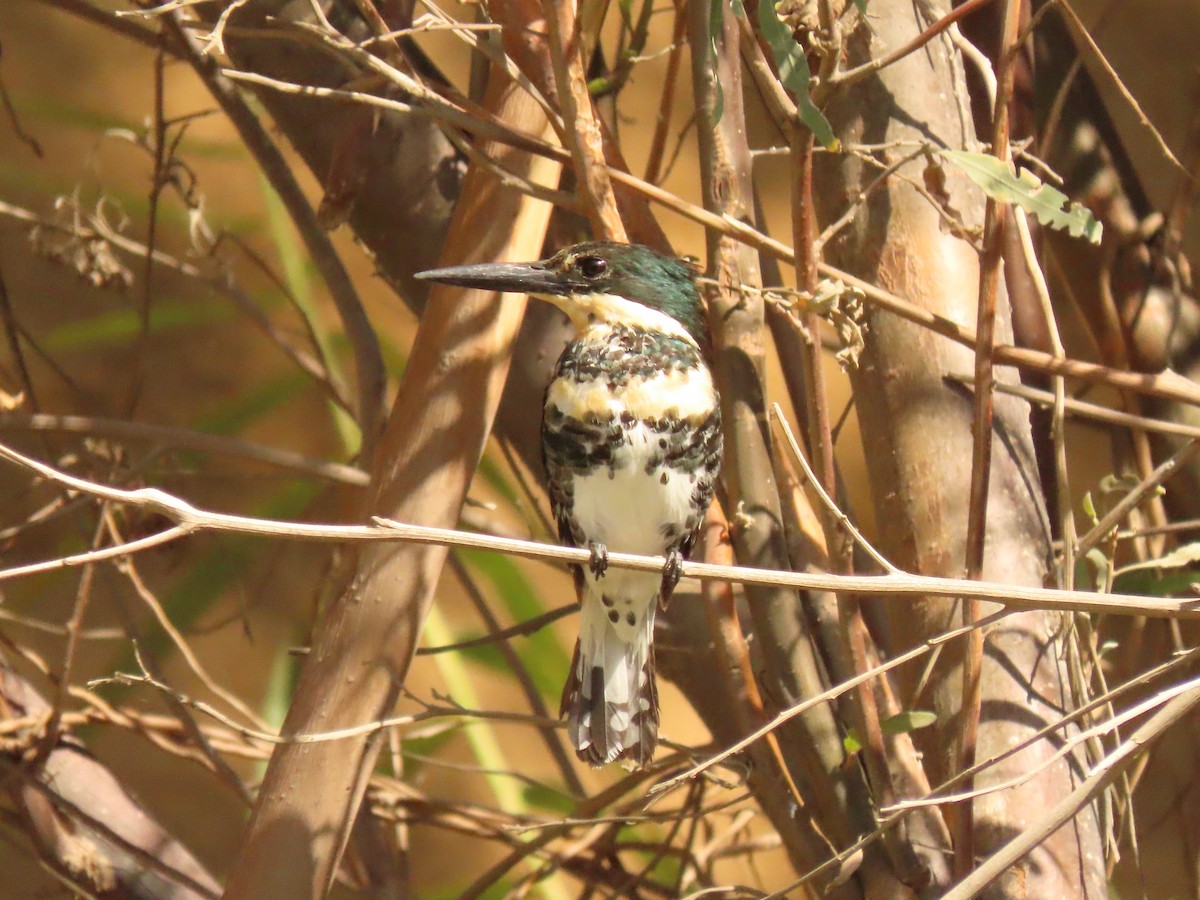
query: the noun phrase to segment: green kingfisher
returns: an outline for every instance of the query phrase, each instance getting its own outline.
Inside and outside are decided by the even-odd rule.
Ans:
[[[426,271],[416,277],[466,287],[526,294],[553,304],[569,316],[575,334],[558,361],[543,402],[542,451],[551,505],[563,544],[590,549],[590,564],[573,568],[581,610],[580,633],[562,701],[570,738],[580,758],[596,767],[619,759],[638,768],[650,762],[656,745],[659,719],[652,638],[656,608],[668,602],[713,497],[721,461],[722,439],[719,400],[705,356],[701,305],[692,265],[641,245],[586,241],[536,263],[471,265]],[[607,568],[608,551],[666,557],[661,574]]]

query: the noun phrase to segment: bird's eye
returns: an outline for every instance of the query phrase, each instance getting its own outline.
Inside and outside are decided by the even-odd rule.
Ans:
[[[593,256],[586,256],[578,260],[576,264],[577,269],[585,278],[594,279],[601,277],[607,271],[608,265],[604,258]]]

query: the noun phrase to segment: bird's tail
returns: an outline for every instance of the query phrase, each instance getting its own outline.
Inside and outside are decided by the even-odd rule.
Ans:
[[[640,769],[651,760],[658,740],[659,712],[654,670],[653,629],[657,598],[630,613],[631,605],[594,595],[583,598],[579,637],[562,699],[560,715],[566,715],[570,739],[580,758],[596,767],[621,759]]]

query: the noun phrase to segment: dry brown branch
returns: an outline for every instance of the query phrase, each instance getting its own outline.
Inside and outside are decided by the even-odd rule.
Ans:
[[[757,253],[726,235],[708,232],[708,275],[717,285],[708,295],[708,322],[714,345],[715,374],[722,401],[722,427],[725,435],[728,508],[742,513],[728,535],[739,561],[775,569],[790,568],[778,492],[772,480],[761,476],[774,468],[766,429],[764,311]],[[716,23],[704,4],[693,4],[688,20],[692,47],[714,47],[714,53],[693,53],[693,91],[699,99],[697,127],[702,161],[704,208],[720,217],[753,223],[753,197],[738,53],[738,25],[732,10],[726,8]],[[780,761],[768,755],[763,780],[793,789],[797,795],[781,806],[779,796],[766,809],[775,821],[783,814],[785,844],[798,868],[808,867],[853,828],[827,773],[837,771],[843,757],[831,711],[823,707],[789,727],[777,745],[785,750]],[[749,587],[747,599],[762,661],[762,692],[787,706],[821,688],[818,659],[793,593],[775,588]],[[827,886],[842,896],[858,895],[857,885]],[[766,710],[751,708],[743,713],[759,721]],[[800,822],[788,809],[793,803],[805,813]],[[734,697],[734,705],[745,705],[745,699]],[[717,120],[718,95],[723,111]]]
[[[620,217],[604,158],[603,142],[585,75],[585,59],[589,57],[597,36],[586,32],[577,16],[574,0],[542,0],[543,15],[548,27],[549,45],[553,61],[558,100],[566,125],[565,129],[584,210],[591,224],[594,236],[601,239],[621,241],[627,240],[625,227]]]
[[[969,502],[971,444],[969,407],[947,393],[942,377],[975,362],[959,348],[939,342],[933,335],[965,334],[957,324],[975,318],[980,263],[973,245],[944,227],[944,219],[921,192],[899,177],[868,198],[854,225],[825,248],[832,263],[860,277],[849,284],[874,283],[923,306],[924,327],[916,328],[883,314],[869,294],[868,345],[852,378],[881,535],[877,544],[892,562],[907,571],[962,573],[966,560],[962,515]],[[948,98],[964,81],[952,42],[942,37],[833,99],[827,113],[839,137],[847,144],[924,140],[951,147],[969,146],[973,125]],[[1027,412],[1003,397],[995,398],[996,424],[1006,441],[994,443],[991,498],[988,502],[984,577],[1016,583],[1043,584],[1049,540],[1035,474]],[[980,753],[985,756],[1058,716],[1058,707],[1029,697],[1062,698],[1055,622],[1038,615],[1007,619],[985,635],[981,697],[999,713],[980,725]],[[937,713],[939,723],[913,735],[932,784],[943,780],[957,768],[954,753],[961,727],[962,645],[942,651],[920,702]],[[1078,836],[1064,833],[1039,850],[1039,859],[1026,869],[1029,892],[1076,894],[1094,889],[1096,872],[1079,866],[1080,846],[1094,840],[1084,822]],[[911,604],[902,616],[888,616],[886,625],[894,654],[953,628],[962,618],[955,606],[931,599]],[[1046,790],[1069,790],[1070,767],[1061,763],[1038,787],[1035,781],[975,809],[977,848],[998,839],[1008,818]],[[875,5],[871,36],[857,31],[847,44],[853,64],[870,60],[874,40],[901,47],[922,31],[910,8],[899,2]],[[817,160],[822,191],[815,196],[830,219],[838,217],[874,173],[855,159],[822,156]],[[950,175],[940,189],[968,228],[979,226],[983,201],[961,177]],[[1003,309],[998,309],[995,364],[1006,364],[1029,351],[1009,352]],[[1053,750],[1043,741],[1022,760],[1007,760],[1000,768],[1026,769]],[[900,678],[902,704],[909,709],[919,673],[905,669]],[[933,19],[945,12],[945,4],[927,4],[922,9]],[[916,183],[924,181],[919,164],[908,170]],[[1029,715],[1009,716],[998,712],[1019,707]],[[1085,852],[1099,857],[1099,846]]]
[[[1040,816],[1018,835],[983,862],[946,894],[946,900],[964,900],[975,896],[1044,842],[1057,830],[1077,816],[1097,794],[1115,781],[1145,752],[1151,748],[1155,739],[1200,703],[1200,688],[1194,687],[1173,698],[1147,722],[1136,730],[1071,792]]]
[[[964,570],[968,579],[979,579],[983,571],[994,438],[993,372],[996,319],[1008,207],[990,196],[986,202],[980,263],[976,334],[975,381],[972,426],[972,459]],[[993,156],[1006,163],[1010,155],[1010,111],[1016,70],[1017,39],[1022,9],[1022,0],[1005,0],[996,92],[993,107],[991,142]],[[974,766],[982,700],[983,630],[976,630],[970,635],[962,671],[962,721],[958,737],[958,772]],[[973,805],[968,803],[958,810],[954,821],[955,875],[960,878],[974,866]],[[979,601],[974,598],[963,598],[963,622],[975,622],[980,616]]]
[[[113,890],[136,891],[139,884],[168,898],[217,897],[220,886],[190,852],[129,795],[112,773],[90,756],[78,742],[67,737],[56,740],[39,769],[26,768],[5,753],[5,780],[11,795],[29,818],[40,851],[53,864],[81,886],[101,893]],[[51,708],[32,686],[5,664],[0,663],[0,704],[7,720],[17,713],[43,720]]]
[[[370,482],[368,473],[353,466],[307,457],[295,452],[222,435],[211,434],[190,429],[95,416],[0,412],[0,430],[68,433],[79,435],[97,435],[149,443],[173,450],[199,451],[262,464],[350,486],[364,487]]]
[[[351,404],[341,385],[335,382],[323,360],[317,359],[300,347],[275,323],[267,317],[250,295],[228,271],[207,272],[197,264],[148,247],[118,232],[105,218],[101,209],[85,217],[83,221],[62,222],[39,215],[27,209],[0,200],[0,214],[32,226],[35,234],[40,229],[57,231],[72,238],[85,241],[98,240],[140,259],[151,258],[158,265],[199,281],[230,300],[286,354],[304,372],[314,379],[339,406],[349,411]]]
[[[1005,235],[1016,338],[998,282],[998,217],[939,150],[969,148],[1008,107],[987,55],[1063,27],[1046,1],[1014,41],[1015,2],[921,0],[816,0],[733,11],[729,4],[507,0],[452,11],[410,0],[178,0],[122,17],[78,0],[45,0],[142,62],[148,130],[126,129],[143,182],[125,217],[112,160],[95,158],[81,188],[52,216],[0,202],[0,217],[37,227],[48,260],[70,264],[69,248],[101,250],[118,268],[102,300],[135,323],[129,338],[93,338],[74,305],[35,307],[23,261],[0,287],[9,360],[0,361],[0,424],[21,452],[0,446],[9,520],[0,524],[3,654],[44,678],[50,717],[14,710],[0,725],[6,759],[50,763],[87,728],[243,793],[261,761],[273,756],[229,894],[314,897],[331,885],[365,896],[444,890],[470,895],[891,896],[949,891],[952,854],[1000,897],[1100,895],[1106,864],[1154,870],[1161,826],[1131,794],[1161,776],[1128,735],[1195,691],[1191,619],[1200,617],[1191,569],[1126,569],[1196,523],[1141,517],[1140,506],[1195,463],[1198,429],[1143,413],[1142,398],[1200,407],[1200,389],[1181,372],[1194,348],[1143,357],[1129,317],[1161,316],[1160,333],[1190,348],[1199,319],[1188,296],[1187,176],[1176,175],[1163,260],[1145,198],[1112,201],[1118,250],[1093,261],[1096,291],[1055,251],[1063,286],[1039,281],[1038,234],[1017,214]],[[730,450],[705,555],[660,623],[659,662],[712,735],[664,743],[651,792],[644,777],[582,772],[564,753],[541,669],[518,642],[573,609],[540,613],[521,579],[585,561],[589,552],[521,538],[543,534],[536,423],[544,382],[568,331],[549,304],[531,308],[513,348],[519,306],[427,295],[411,274],[441,262],[540,257],[583,236],[591,231],[667,248],[707,232],[709,311]],[[238,247],[266,277],[233,281],[229,252],[187,256],[172,218],[198,212],[179,182],[235,162],[176,109],[190,75],[184,60],[212,85],[271,181],[324,200],[290,209],[348,283],[356,251],[315,231],[343,221],[421,325],[415,346],[383,304],[355,311],[345,357],[374,323],[407,372],[384,449],[350,466],[319,460],[332,436],[303,409],[329,401],[354,412],[380,396],[383,369],[347,389],[316,323],[341,318],[323,292],[315,315],[269,267],[261,235],[239,226]],[[172,289],[230,299],[245,313],[211,333],[236,348],[247,318],[286,354],[286,380],[302,389],[239,438],[111,418],[124,401],[94,377],[92,358],[142,372],[138,409],[151,422],[208,422],[213,399],[184,356],[166,372],[181,392],[160,408],[157,354],[174,348]],[[261,716],[277,708],[291,662],[273,628],[304,629],[319,607],[316,587],[275,622],[275,595],[297,596],[293,579],[324,586],[316,636],[296,635],[305,672],[285,727],[258,722],[260,672],[223,673],[214,660],[240,622],[257,658],[276,657]],[[1137,474],[1105,497],[1094,529],[1075,535],[1066,473],[1097,432],[1123,451],[1132,430]],[[480,561],[508,613],[490,613],[475,583],[439,593],[437,646],[414,650],[448,547],[476,548],[522,560],[520,578],[505,560]],[[175,617],[217,544],[254,568],[206,588],[221,605]],[[831,122],[842,150],[823,152],[797,127],[799,53],[812,71],[808,92]],[[99,639],[123,632],[138,642],[141,673],[101,678],[103,697],[77,683],[112,670]],[[1107,320],[1065,350],[1078,331],[1052,291],[1100,297]],[[1078,194],[1053,147],[1042,161],[1014,145],[1025,166],[1098,210],[1112,194]],[[102,826],[35,787],[25,803],[38,822]],[[818,306],[820,276],[862,290],[865,318]],[[767,410],[780,373],[803,434],[771,434]],[[485,862],[430,876],[437,859],[409,851],[434,838]],[[35,825],[0,809],[5,841],[30,857]],[[847,380],[833,365],[850,320],[862,358]],[[493,419],[509,465],[474,465]],[[1043,448],[1021,399],[1056,406]],[[289,141],[320,180],[315,190],[273,146]],[[48,854],[42,866],[83,895],[97,890]],[[1073,560],[1085,551],[1099,589],[1076,590]],[[267,369],[234,356],[249,400]],[[1017,384],[1013,366],[1053,378],[1054,394]],[[505,80],[519,121],[481,98]],[[611,566],[657,571],[663,559],[611,554]],[[214,222],[250,221],[225,197],[207,211]],[[1177,457],[1152,459],[1149,432],[1173,436]],[[458,509],[472,475],[494,505]],[[305,506],[261,514],[260,501],[287,493]],[[1172,816],[1186,825],[1190,786],[1182,777]],[[952,846],[942,812],[970,811]],[[1051,116],[1077,127],[1065,87]],[[1099,418],[1104,429],[1066,429],[1067,414]],[[1044,794],[1075,798],[1036,822]],[[1143,576],[1163,598],[1112,585]],[[110,593],[126,629],[106,628]],[[503,655],[511,671],[473,681]],[[694,77],[678,79],[687,36]],[[747,79],[766,102],[741,107]],[[1120,174],[1147,176],[1134,152]],[[645,180],[628,169],[649,148]],[[1018,82],[1015,122],[1030,111]],[[292,277],[297,247],[279,247]],[[857,483],[861,448],[872,483]],[[1195,493],[1175,479],[1168,500]],[[544,208],[559,208],[543,242]],[[456,203],[457,233],[442,245]]]
[[[940,34],[966,16],[972,14],[992,0],[966,0],[928,26],[918,35],[903,45],[879,57],[874,58],[855,68],[838,72],[828,79],[829,86],[845,88],[901,60],[925,46]]]
[[[1125,102],[1135,113],[1143,129],[1152,136],[1159,151],[1184,178],[1192,178],[1190,171],[1177,158],[1159,131],[1149,119],[1076,14],[1068,0],[1056,0],[1055,4],[1070,23],[1075,34],[1087,49],[1089,54],[1098,62],[1110,82],[1118,91]]]
[[[1200,390],[1193,382],[1170,370],[1155,374],[1129,372],[1078,359],[1056,359],[1051,353],[999,343],[994,349],[994,362],[1034,371],[1077,378],[1088,383],[1102,384],[1200,407]],[[438,116],[470,132],[561,161],[569,161],[569,153],[530,136],[508,131],[489,121],[474,120],[452,107],[439,106],[435,113],[416,105],[358,91],[321,88],[289,83],[248,72],[223,71],[229,78],[292,95],[337,98],[409,114]],[[789,246],[738,220],[712,214],[670,192],[611,166],[609,173],[616,185],[630,188],[638,194],[710,229],[732,236],[791,265],[796,256]],[[822,261],[818,266],[819,274],[859,289],[873,305],[973,350],[977,342],[974,330],[953,319],[925,309],[898,294],[856,276],[845,269]]]
[[[0,444],[0,457],[25,467],[40,476],[95,496],[157,512],[180,524],[148,537],[88,552],[0,570],[0,581],[132,554],[202,531],[220,531],[307,541],[334,542],[402,542],[481,549],[569,564],[587,563],[589,550],[428,526],[414,525],[376,516],[370,525],[330,525],[280,521],[206,511],[156,488],[120,489],[89,482],[50,467]],[[971,594],[1021,610],[1056,610],[1184,618],[1200,618],[1200,601],[1184,598],[1159,598],[1026,587],[1021,585],[904,574],[862,576],[764,570],[743,566],[720,566],[685,560],[682,576],[768,586],[876,595],[881,598],[922,595],[952,598]],[[610,552],[610,565],[644,571],[662,571],[665,558]]]

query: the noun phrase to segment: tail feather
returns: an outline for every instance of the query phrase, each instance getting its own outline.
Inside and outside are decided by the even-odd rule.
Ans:
[[[652,638],[655,603],[647,604],[635,628],[614,626],[600,597],[585,598],[581,615],[580,636],[563,696],[561,713],[567,715],[569,736],[580,758],[596,767],[618,760],[628,761],[636,767],[645,766],[652,758],[657,743],[659,719]]]

